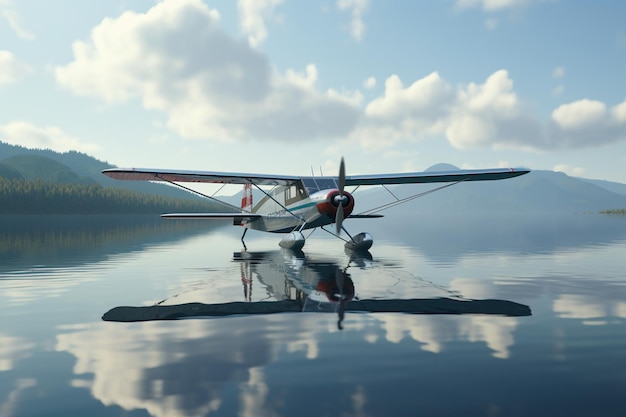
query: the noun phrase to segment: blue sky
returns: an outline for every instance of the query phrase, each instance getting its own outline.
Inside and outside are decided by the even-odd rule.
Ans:
[[[349,174],[424,170],[435,163],[446,162],[465,168],[516,166],[563,171],[571,175],[626,182],[626,5],[624,1],[542,0],[442,0],[409,1],[335,0],[309,2],[290,0],[203,1],[199,0],[91,0],[62,0],[51,2],[32,0],[0,0],[0,140],[29,147],[80,151],[122,167],[151,167],[308,175],[312,168],[333,174],[343,154]]]

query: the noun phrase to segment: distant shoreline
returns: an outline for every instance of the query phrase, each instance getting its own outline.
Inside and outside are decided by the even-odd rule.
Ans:
[[[610,209],[608,210],[604,210],[600,211],[601,214],[620,215],[626,215],[626,209]]]

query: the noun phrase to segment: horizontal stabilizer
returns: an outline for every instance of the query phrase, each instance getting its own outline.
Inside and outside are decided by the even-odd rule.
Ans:
[[[162,214],[161,217],[169,219],[230,219],[242,221],[243,220],[247,220],[251,221],[258,218],[263,216],[259,214],[247,213],[169,213],[167,214]]]
[[[384,217],[384,215],[378,214],[356,214],[354,215],[349,215],[348,218],[357,219],[363,219],[380,218]]]

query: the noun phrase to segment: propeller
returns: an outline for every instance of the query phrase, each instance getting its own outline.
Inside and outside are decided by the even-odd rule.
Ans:
[[[339,189],[338,202],[338,206],[335,219],[336,227],[337,234],[340,234],[344,217],[344,212],[343,208],[347,198],[344,194],[345,180],[345,165],[343,157],[341,159],[339,173],[338,183]]]

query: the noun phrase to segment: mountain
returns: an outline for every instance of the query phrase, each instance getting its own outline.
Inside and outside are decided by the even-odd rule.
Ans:
[[[112,179],[102,174],[101,171],[114,166],[106,162],[100,161],[88,155],[74,151],[62,153],[46,149],[32,149],[0,142],[0,176],[11,179],[16,178],[23,178],[28,180],[41,179],[51,182],[60,183],[89,184],[99,184],[106,187],[119,188],[149,194],[154,194],[167,197],[190,199],[201,199],[195,195],[180,189],[166,185],[139,181],[120,181]]]
[[[626,195],[610,191],[607,186],[601,186],[593,182],[569,176],[560,172],[537,170],[516,178],[498,181],[459,183],[382,212],[399,215],[414,216],[418,214],[435,214],[439,213],[458,214],[532,213],[573,213],[596,212],[603,210],[626,208]],[[380,186],[367,190],[362,188],[355,193],[356,203],[354,214],[391,201],[395,198]],[[418,184],[387,187],[400,199],[440,187],[445,184]],[[459,168],[446,164],[436,164],[427,171],[447,171]],[[610,183],[618,190],[620,184]]]
[[[626,184],[625,184],[603,180],[587,179],[581,178],[577,178],[583,181],[596,185],[614,193],[626,195]]]
[[[37,155],[16,155],[0,161],[0,167],[3,167],[5,172],[12,173],[11,178],[22,178],[30,181],[39,179],[55,183],[88,184],[93,184],[97,182],[89,177],[79,175],[66,165],[48,157]]]
[[[626,208],[626,184],[572,177],[560,172],[537,170],[520,177],[499,181],[475,182],[456,184],[390,209],[382,214],[394,213],[413,217],[417,214],[440,213],[460,214],[481,213],[579,213]],[[59,153],[49,150],[30,149],[0,142],[0,177],[29,179],[42,178],[50,181],[83,184],[97,183],[106,187],[122,188],[149,194],[181,198],[197,198],[193,194],[167,185],[136,181],[117,181],[100,174],[102,170],[113,166],[82,153],[76,152]],[[355,214],[391,201],[395,198],[383,187],[362,187],[355,192],[356,201]],[[399,199],[438,188],[446,184],[417,184],[387,187]],[[449,171],[459,169],[449,164],[435,164],[426,171]],[[237,194],[224,199],[238,206],[241,196]],[[257,202],[261,195],[256,194],[254,198]]]

